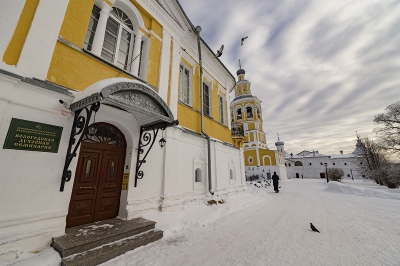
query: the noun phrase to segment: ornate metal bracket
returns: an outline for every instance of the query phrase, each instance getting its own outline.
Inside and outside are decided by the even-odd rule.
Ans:
[[[166,126],[166,123],[162,123],[147,127],[141,127],[140,132],[138,150],[135,177],[135,182],[134,187],[137,187],[137,181],[138,179],[142,179],[144,176],[144,172],[140,169],[143,163],[146,163],[146,158],[153,146],[159,131],[159,129],[164,130],[165,130]],[[143,153],[145,152],[144,150],[147,146],[147,150],[145,154]],[[142,158],[142,153],[144,155]],[[148,130],[150,131],[145,131]]]
[[[135,182],[134,187],[137,187],[137,183],[138,179],[142,179],[144,176],[144,172],[140,169],[143,163],[146,163],[146,158],[153,146],[157,136],[160,128],[163,132],[166,128],[166,127],[175,126],[179,124],[179,120],[175,120],[170,123],[163,122],[156,124],[148,126],[141,127],[140,132],[138,150],[135,177]],[[147,150],[145,153],[145,148]]]
[[[74,121],[72,126],[70,138],[65,162],[63,170],[61,183],[60,188],[60,192],[64,191],[65,182],[69,182],[72,176],[71,170],[68,170],[70,164],[73,158],[77,156],[76,152],[80,145],[82,141],[84,134],[88,127],[93,111],[96,112],[100,109],[100,102],[96,102],[91,105],[80,110],[75,111]],[[78,141],[76,141],[76,137],[80,134]],[[81,114],[84,109],[85,114]]]

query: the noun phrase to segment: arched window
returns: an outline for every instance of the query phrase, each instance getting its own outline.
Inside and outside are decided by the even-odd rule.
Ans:
[[[142,61],[143,40],[142,42],[143,35],[139,30],[139,25],[142,25],[141,18],[138,19],[129,9],[127,13],[117,7],[106,7],[103,5],[102,9],[95,6],[93,7],[92,14],[84,43],[84,49],[91,51],[92,53],[117,66],[118,67],[127,71],[134,75],[140,76]],[[135,16],[131,18],[130,16]]]
[[[233,174],[233,170],[231,168],[230,171],[230,179],[233,180],[234,178]]]
[[[101,54],[103,58],[111,63],[116,64],[117,66],[126,70],[132,56],[133,45],[134,43],[133,25],[131,21],[127,15],[121,10],[117,8],[113,7],[112,11],[107,21],[106,31],[104,39],[103,48]]]
[[[202,175],[201,170],[202,169],[198,168],[195,170],[195,182],[197,182],[201,183],[202,181]]]
[[[242,119],[242,111],[243,110],[239,109],[237,111],[237,119]]]
[[[300,161],[296,161],[295,164],[295,166],[303,166],[302,162]]]
[[[252,107],[246,107],[247,117],[248,118],[252,118],[253,116]]]

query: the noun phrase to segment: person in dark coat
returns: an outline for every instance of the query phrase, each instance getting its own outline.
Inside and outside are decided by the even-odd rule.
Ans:
[[[276,173],[275,171],[272,177],[274,189],[274,190],[277,194],[279,191],[278,187],[279,185],[279,177]]]

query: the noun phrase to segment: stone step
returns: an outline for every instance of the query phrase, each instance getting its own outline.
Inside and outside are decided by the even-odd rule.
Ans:
[[[62,266],[91,266],[98,265],[114,258],[136,248],[150,243],[158,240],[163,237],[163,232],[154,228],[153,230],[148,231],[140,234],[116,241],[112,243],[106,244],[84,252],[67,257],[62,260]]]
[[[55,250],[59,252],[62,258],[75,254],[85,252],[110,243],[136,235],[137,235],[155,228],[155,222],[140,218],[136,218],[131,220],[126,220],[112,219],[84,225],[68,228],[66,229],[66,233],[64,236],[53,238],[52,245]]]

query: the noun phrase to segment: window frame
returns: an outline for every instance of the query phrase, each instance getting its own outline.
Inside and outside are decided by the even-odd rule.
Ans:
[[[91,15],[87,29],[87,30],[84,41],[83,48],[88,51],[91,51],[92,49],[94,37],[96,33],[98,24],[98,21],[100,17],[100,13],[101,9],[95,5],[94,5],[92,10]],[[93,35],[90,43],[90,37],[88,38],[89,33],[89,32],[93,34]],[[98,16],[96,19],[94,12],[97,12],[97,16]],[[92,27],[90,27],[91,24],[95,19],[96,23],[93,22]],[[86,43],[86,39],[88,39],[88,42],[89,43]]]
[[[212,118],[212,99],[211,95],[212,85],[206,81],[204,79],[202,83],[203,89],[202,87],[203,97],[203,115],[205,115],[211,118]],[[205,107],[204,109],[205,103],[205,93],[204,86],[207,86],[208,88],[208,104],[209,102],[208,111],[209,114],[207,114],[205,112]]]
[[[180,102],[190,106],[192,106],[192,92],[193,88],[192,83],[193,69],[188,66],[185,63],[181,62],[179,68],[179,100]],[[181,72],[181,68],[183,69],[183,73],[186,69],[188,72],[188,89],[187,87],[188,93],[188,102],[185,102],[183,99],[182,80]]]
[[[226,122],[227,119],[226,114],[225,108],[226,110],[226,105],[225,96],[224,96],[220,94],[218,95],[219,111],[219,115],[220,117],[219,122],[224,125],[228,124]]]
[[[117,39],[114,48],[113,60],[109,61],[107,58],[103,57],[103,50],[109,52],[111,51],[104,47],[104,43],[106,42],[107,28],[106,29],[105,36],[102,47],[101,56],[103,59],[119,68],[124,70],[130,72],[132,67],[131,60],[132,60],[133,52],[136,42],[136,33],[133,26],[133,29],[130,28],[117,17],[113,13],[114,8],[119,10],[129,17],[129,19],[133,25],[132,20],[124,11],[117,7],[113,7],[112,11],[109,14],[107,21],[107,25],[110,19],[114,21],[114,22],[118,24],[118,32],[116,36]],[[126,65],[120,66],[121,62],[118,62],[118,58],[120,53],[121,43],[123,29],[131,35],[130,39],[129,48]]]

